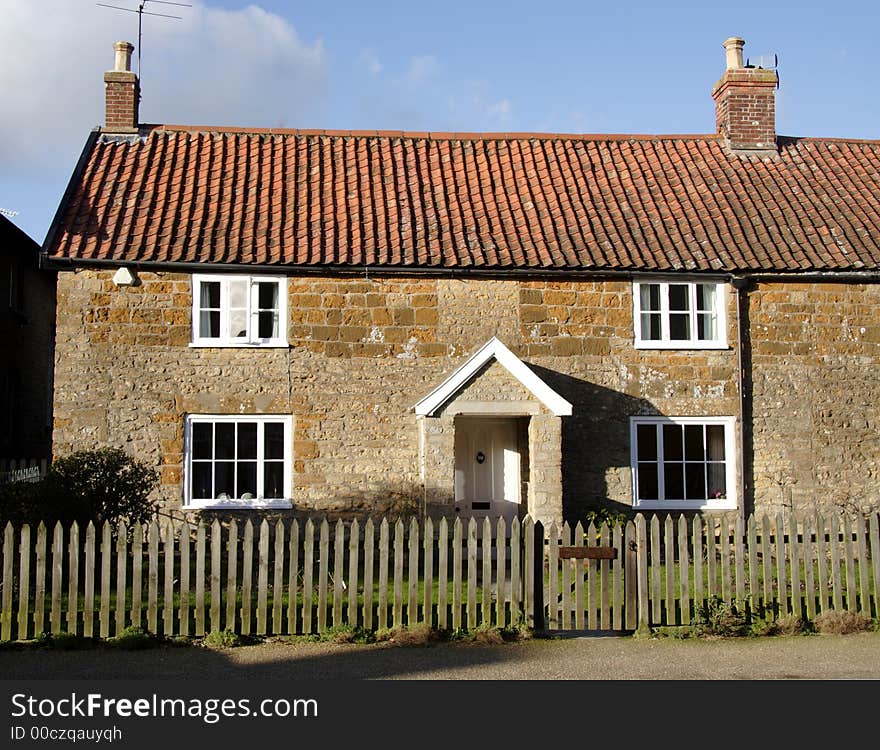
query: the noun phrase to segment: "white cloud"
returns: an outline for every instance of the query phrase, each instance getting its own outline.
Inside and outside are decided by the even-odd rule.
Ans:
[[[423,55],[411,58],[404,76],[404,80],[411,85],[419,85],[436,76],[440,68],[438,61],[433,55]]]
[[[141,122],[263,126],[310,125],[305,119],[320,107],[326,86],[327,65],[321,40],[304,41],[287,21],[254,5],[238,10],[221,10],[196,1],[191,8],[174,8],[183,21],[145,17],[143,26]],[[73,166],[69,155],[78,153],[90,129],[104,121],[103,72],[113,66],[113,42],[122,39],[137,41],[137,20],[134,14],[98,7],[90,0],[4,0],[0,39],[3,58],[0,74],[0,161],[8,171],[50,166],[62,159],[68,175]]]
[[[365,68],[371,75],[376,76],[383,70],[383,66],[374,49],[368,48],[362,51],[358,58],[357,63]]]

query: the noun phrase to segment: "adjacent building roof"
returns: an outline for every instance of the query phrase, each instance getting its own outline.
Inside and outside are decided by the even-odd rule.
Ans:
[[[730,154],[720,136],[669,136],[359,132],[142,126],[139,137],[92,135],[43,250],[50,258],[137,263],[265,264],[272,266],[555,271],[599,270],[733,272],[844,271],[880,269],[880,141],[778,137],[778,156],[759,158]]]

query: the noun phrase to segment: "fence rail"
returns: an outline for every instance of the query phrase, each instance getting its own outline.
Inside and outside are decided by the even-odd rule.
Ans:
[[[0,640],[24,640],[42,633],[75,633],[88,637],[112,637],[131,624],[161,635],[197,636],[227,628],[243,635],[286,635],[322,632],[342,624],[372,629],[427,623],[442,629],[527,626],[537,629],[631,631],[641,626],[687,625],[712,596],[738,603],[753,615],[774,619],[793,612],[811,619],[826,608],[846,609],[877,617],[880,586],[880,543],[877,514],[866,517],[755,518],[638,516],[623,526],[544,526],[529,519],[491,522],[401,519],[331,524],[326,520],[230,523],[102,526],[4,527],[0,603]]]

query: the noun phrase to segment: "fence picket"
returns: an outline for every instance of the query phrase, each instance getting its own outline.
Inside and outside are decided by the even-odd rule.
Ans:
[[[45,597],[46,575],[46,539],[47,535],[45,523],[41,522],[37,528],[37,538],[35,550],[36,562],[35,592],[33,617],[34,627],[34,635],[37,636],[44,632],[45,620]]]
[[[425,520],[425,525],[423,545],[424,564],[423,603],[423,620],[428,626],[432,626],[434,622],[433,609],[433,593],[434,573],[433,569],[434,549],[434,538],[433,521],[429,516]]]
[[[358,520],[354,519],[350,527],[349,548],[348,587],[347,622],[354,627],[359,626],[358,615],[359,566],[360,529]]]
[[[289,549],[288,572],[288,595],[287,626],[288,634],[292,636],[298,633],[299,613],[299,577],[300,573],[299,562],[299,522],[295,518],[291,523]]]
[[[638,628],[648,628],[650,624],[648,578],[648,545],[646,523],[643,514],[637,513],[635,520],[635,541],[637,554],[636,577],[636,590],[638,598],[637,614]]]
[[[163,635],[167,637],[174,635],[174,593],[175,533],[173,525],[170,521],[165,527],[163,550],[164,560],[164,577],[163,600]]]
[[[880,618],[880,519],[877,512],[872,512],[870,516],[869,526],[870,530],[870,552],[872,563],[874,602],[874,618]]]
[[[746,597],[745,575],[743,537],[744,532],[743,525],[743,520],[741,515],[737,515],[734,522],[734,553],[735,575],[735,589],[738,606],[742,607],[745,605]]]
[[[705,533],[706,535],[706,588],[707,596],[711,598],[719,595],[718,580],[716,540],[717,522],[716,517],[710,517],[706,519]]]
[[[855,519],[856,527],[859,570],[859,578],[860,594],[858,610],[869,617],[871,616],[870,588],[870,579],[868,563],[868,557],[865,522],[864,517]]]
[[[612,583],[614,604],[612,622],[612,629],[619,631],[624,628],[623,609],[623,572],[624,562],[627,551],[623,546],[621,525],[617,522],[612,529],[612,544],[617,550],[617,555],[612,563]]]
[[[346,583],[344,573],[345,529],[342,519],[338,519],[335,528],[333,550],[334,563],[333,572],[333,593],[332,616],[332,626],[342,625],[343,601]]]
[[[135,627],[140,627],[143,622],[141,595],[141,591],[143,584],[143,576],[144,554],[143,550],[144,536],[144,530],[140,523],[136,523],[131,532],[131,611],[128,618]],[[94,531],[92,531],[92,541],[94,544]]]
[[[365,629],[372,630],[374,620],[373,615],[373,595],[374,555],[375,531],[372,519],[368,518],[364,530],[364,581],[363,585],[364,589],[363,600],[363,620]]]
[[[282,610],[283,601],[285,532],[283,520],[277,519],[275,526],[274,561],[272,591],[272,632],[277,635],[283,634]]]
[[[445,630],[448,626],[448,614],[447,610],[448,602],[448,523],[444,516],[440,521],[438,527],[438,594],[437,617],[438,629]]]
[[[549,573],[548,590],[548,629],[556,631],[559,627],[559,606],[558,583],[559,567],[558,546],[559,536],[555,522],[551,522],[547,530],[549,544],[548,551],[548,569]],[[591,599],[591,608],[594,608],[595,601]]]
[[[147,630],[154,635],[158,632],[158,553],[159,529],[156,522],[152,521],[149,527],[148,538],[148,585],[147,618]]]
[[[802,615],[802,611],[800,577],[800,558],[803,556],[799,549],[798,541],[799,533],[799,526],[797,516],[792,512],[789,521],[789,565],[790,569],[789,573],[791,588],[791,611],[794,616],[799,617]]]
[[[826,540],[827,530],[827,524],[826,519],[822,514],[817,514],[815,526],[816,528],[816,551],[818,574],[819,602],[818,611],[823,611],[829,608],[829,594],[828,587],[829,583],[828,562],[828,552]]]
[[[4,530],[3,553],[2,604],[0,611],[0,620],[3,624],[0,628],[0,640],[7,641],[12,640],[13,628],[13,566],[14,544],[14,530],[11,522],[7,522]]]
[[[475,518],[471,517],[468,522],[467,533],[467,627],[470,631],[475,628],[477,624],[477,553],[477,526]]]
[[[674,580],[675,578],[675,568],[673,534],[673,522],[670,515],[666,515],[664,526],[664,556],[665,578],[665,599],[666,621],[668,625],[679,625],[676,609]]]
[[[678,537],[679,581],[679,587],[681,622],[684,626],[690,624],[691,618],[690,605],[689,558],[688,545],[687,522],[685,516],[681,515],[678,522]]]
[[[190,619],[189,615],[190,605],[190,561],[191,529],[186,520],[182,525],[180,533],[180,584],[179,619],[181,636],[188,637],[190,633]]]
[[[18,619],[18,624],[16,637],[19,641],[28,639],[29,623],[28,616],[29,612],[30,584],[30,528],[29,524],[24,524],[20,530],[19,539],[19,579],[18,596],[19,600]]]
[[[837,515],[832,515],[830,524],[831,530],[831,534],[829,542],[831,551],[831,573],[833,604],[833,608],[837,610],[843,610],[843,593],[841,588],[840,557],[839,523]]]
[[[849,514],[844,514],[843,519],[844,550],[845,556],[846,590],[845,597],[847,610],[853,612],[857,610],[856,601],[857,596],[856,592],[855,571],[852,541],[852,526]]]
[[[126,622],[127,565],[128,559],[128,530],[123,520],[119,520],[117,526],[116,559],[116,599],[114,628],[117,636],[124,630]]]
[[[722,514],[720,519],[719,542],[719,552],[721,563],[721,583],[722,599],[726,602],[732,602],[732,584],[730,557],[729,520],[727,514]]]
[[[314,561],[314,543],[315,533],[313,521],[309,517],[304,526],[304,538],[303,543],[304,551],[303,574],[303,608],[302,613],[303,633],[307,635],[313,633],[313,627]]]
[[[481,622],[489,626],[492,620],[491,603],[492,565],[492,546],[491,525],[488,516],[484,518],[482,526],[482,547],[481,551],[482,565],[482,577],[481,584],[482,590],[481,613]]]
[[[211,560],[210,583],[210,626],[212,631],[219,631],[221,627],[221,573],[222,529],[219,520],[215,519],[211,526]]]
[[[323,633],[327,627],[328,586],[329,564],[329,523],[325,517],[319,527],[318,575],[318,596],[317,627],[319,633]]]
[[[495,543],[496,557],[495,565],[496,573],[495,589],[496,595],[495,621],[496,627],[504,628],[507,622],[506,611],[507,592],[506,557],[506,547],[507,543],[506,524],[503,516],[499,516],[496,525]]]
[[[379,576],[378,599],[378,612],[377,620],[379,629],[385,629],[388,625],[388,578],[389,556],[389,527],[387,518],[383,518],[380,525],[379,542]]]
[[[82,616],[83,620],[83,636],[91,639],[94,635],[96,550],[96,532],[94,524],[91,520],[86,529],[84,552],[84,599]]]
[[[603,558],[600,562],[601,604],[601,610],[600,623],[602,629],[607,630],[611,628],[611,603],[610,580],[610,562],[607,558]],[[609,547],[609,532],[607,523],[603,523],[600,528],[600,545],[604,547]]]
[[[394,531],[394,540],[393,549],[394,555],[393,586],[393,627],[401,627],[404,625],[403,618],[403,580],[404,558],[404,525],[402,519],[398,519],[395,524]]]
[[[585,597],[587,600],[587,627],[592,630],[598,629],[598,585],[597,564],[595,559],[588,559],[585,564],[586,572],[586,593]],[[594,542],[597,530],[593,521],[588,526],[586,534],[588,546],[595,546]]]
[[[74,635],[78,633],[79,561],[79,528],[78,523],[74,521],[71,525],[68,548],[68,585],[67,632]],[[109,632],[105,633],[102,625],[101,637],[107,637]],[[106,556],[102,544],[102,562]],[[104,606],[104,598],[102,589],[102,613]]]
[[[703,529],[701,517],[696,515],[693,519],[692,535],[694,570],[694,605],[695,613],[699,612],[706,599],[704,585],[703,562]]]
[[[50,622],[51,633],[61,633],[61,628],[62,595],[63,549],[64,530],[59,520],[54,529],[52,551],[52,580]]]
[[[762,614],[771,618],[775,618],[778,609],[774,599],[774,587],[772,571],[773,563],[771,547],[771,528],[769,516],[764,515],[762,519],[761,549],[763,569],[763,584],[764,600]]]
[[[534,585],[535,581],[535,528],[532,518],[528,517],[524,520],[522,529],[524,540],[523,548],[524,552],[523,569],[523,589],[524,617],[527,628],[536,628],[536,609]]]
[[[418,612],[419,557],[419,526],[417,520],[413,517],[410,522],[408,537],[408,565],[407,580],[408,592],[406,621],[408,626],[412,626],[419,621]]]
[[[658,516],[654,515],[651,519],[650,526],[650,549],[649,553],[651,570],[651,588],[650,592],[651,604],[651,621],[659,625],[663,620],[662,614],[661,577],[662,555],[660,545],[660,524]]]
[[[815,517],[805,516],[803,522],[803,546],[804,568],[804,580],[806,612],[807,619],[811,621],[815,619],[816,611],[815,570],[815,564],[812,539]]]
[[[100,630],[100,638],[107,638],[110,634],[111,608],[111,571],[112,551],[112,530],[109,522],[104,522],[102,529],[101,556],[101,576]]]
[[[781,511],[776,515],[775,532],[777,573],[776,578],[779,611],[782,616],[786,616],[789,612],[786,567],[787,558],[785,540],[785,528],[783,515]]]
[[[238,525],[236,520],[231,519],[227,532],[227,569],[226,573],[227,585],[225,615],[225,628],[238,633],[237,601],[239,592],[238,573],[238,557],[239,553],[238,532]]]
[[[244,526],[242,560],[242,579],[240,615],[241,619],[240,630],[242,634],[247,635],[251,634],[252,619],[253,560],[253,524],[250,519],[247,519]]]
[[[576,629],[581,630],[585,629],[586,623],[584,576],[584,560],[577,557],[574,561],[575,576],[574,580],[575,590],[575,625]],[[575,527],[573,545],[579,547],[586,545],[589,546],[589,539],[585,540],[585,532],[581,522],[578,522]]]
[[[571,600],[573,560],[567,558],[565,559],[560,559],[561,613],[561,628],[565,630],[571,629],[572,604]],[[571,531],[568,522],[564,522],[562,528],[560,546],[567,547],[571,546]]]
[[[196,546],[196,572],[195,595],[195,636],[205,636],[205,589],[206,557],[205,553],[206,547],[206,530],[204,522],[200,520],[197,527]]]
[[[258,553],[258,574],[257,593],[256,634],[265,635],[267,631],[268,593],[269,547],[269,525],[267,520],[263,519],[260,526]]]

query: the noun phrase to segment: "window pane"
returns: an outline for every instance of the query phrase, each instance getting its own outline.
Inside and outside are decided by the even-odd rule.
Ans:
[[[284,459],[284,423],[271,422],[264,425],[264,454],[266,459]]]
[[[637,455],[639,461],[649,461],[657,459],[657,448],[656,425],[652,424],[641,424],[637,426],[636,438],[637,442]]]
[[[707,496],[706,494],[705,473],[705,464],[701,463],[686,463],[687,499],[694,500],[705,500]]]
[[[685,456],[686,460],[704,460],[703,439],[703,425],[687,425],[684,427],[685,447]]]
[[[682,449],[682,426],[667,424],[663,426],[663,451],[665,460],[682,460],[683,456]]]
[[[242,499],[254,499],[257,494],[257,463],[253,461],[238,462],[237,467],[237,489],[236,497]]]
[[[243,309],[230,309],[229,314],[229,338],[240,338],[247,337],[247,311]]]
[[[724,463],[709,463],[707,466],[708,482],[708,497],[712,499],[726,498],[726,468]]]
[[[213,425],[209,423],[194,423],[192,426],[192,437],[193,441],[192,452],[193,459],[212,459]]]
[[[696,284],[697,311],[716,311],[716,284]]]
[[[278,297],[278,282],[258,282],[258,307],[262,310],[277,310],[278,305],[277,301]]]
[[[201,310],[211,308],[220,309],[220,282],[209,282],[203,281],[201,283],[199,302]]]
[[[640,284],[640,309],[643,311],[660,311],[660,288],[659,284]]]
[[[669,290],[669,309],[672,311],[689,311],[689,285],[685,284],[670,284],[668,288]]]
[[[192,499],[213,499],[212,484],[212,464],[209,462],[194,462],[192,465]]]
[[[710,341],[717,339],[716,322],[716,316],[712,314],[702,313],[697,315],[697,338],[702,341]]]
[[[650,463],[638,464],[638,498],[641,500],[654,500],[658,499],[658,490],[657,465]]]
[[[256,459],[257,455],[257,424],[252,422],[245,422],[237,424],[238,438],[238,450],[237,455],[238,459]]]
[[[684,499],[683,465],[678,463],[664,464],[665,500],[680,500]]]
[[[246,280],[229,280],[229,299],[228,303],[230,308],[246,308],[248,303],[248,296],[249,282]]]
[[[283,462],[277,462],[273,461],[264,463],[264,497],[268,499],[284,497],[284,466]]]
[[[643,340],[661,340],[661,318],[660,314],[646,313],[641,314],[641,336]]]
[[[271,338],[277,338],[277,321],[278,317],[276,313],[272,311],[260,311],[258,314],[258,337],[262,339]]]
[[[690,314],[685,314],[677,313],[669,315],[670,336],[670,340],[677,341],[690,340]]]
[[[234,476],[234,462],[219,462],[214,464],[214,469],[215,487],[214,485],[215,498],[220,499],[231,499],[235,497]]]
[[[215,425],[215,457],[219,459],[231,459],[235,457],[235,424],[226,422],[222,422]]]
[[[220,335],[220,311],[204,311],[200,311],[199,336],[203,338],[218,338]]]
[[[706,425],[707,456],[708,460],[713,461],[725,461],[725,450],[724,429],[724,425]]]

